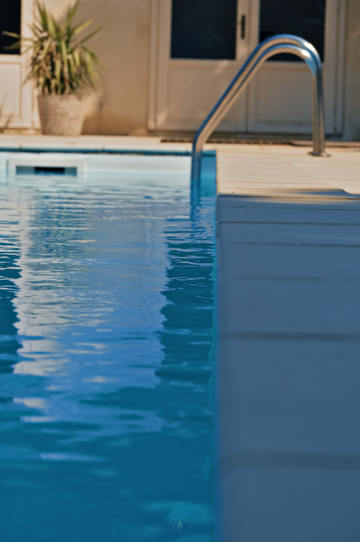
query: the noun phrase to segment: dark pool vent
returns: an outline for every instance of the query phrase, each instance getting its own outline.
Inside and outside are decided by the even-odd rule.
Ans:
[[[43,166],[22,166],[16,165],[16,175],[60,175],[73,176],[77,176],[77,167],[65,167]]]

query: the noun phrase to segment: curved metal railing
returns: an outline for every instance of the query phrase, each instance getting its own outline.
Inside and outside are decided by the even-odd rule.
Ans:
[[[270,57],[280,53],[291,53],[303,59],[309,67],[312,75],[313,98],[312,103],[313,147],[313,156],[325,156],[324,120],[323,87],[322,64],[318,52],[308,41],[296,36],[283,34],[275,36],[264,41],[257,46],[243,65],[227,89],[218,101],[195,135],[192,151],[191,181],[199,180],[201,169],[201,157],[204,144],[264,62]]]

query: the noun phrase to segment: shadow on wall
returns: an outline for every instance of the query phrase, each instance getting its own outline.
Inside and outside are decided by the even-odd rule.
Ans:
[[[87,112],[83,132],[89,134],[107,134],[111,135],[132,134],[146,134],[149,75],[149,66],[150,0],[81,0],[76,17],[75,22],[82,22],[92,18],[93,23],[87,32],[102,26],[102,31],[89,41],[91,45],[107,68],[101,76],[102,82],[95,92],[86,91],[83,96]],[[56,16],[64,16],[70,1],[46,0],[46,4]]]

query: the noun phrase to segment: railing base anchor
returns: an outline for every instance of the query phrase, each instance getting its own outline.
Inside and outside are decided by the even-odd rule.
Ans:
[[[307,154],[318,157],[331,157],[331,154],[329,154],[325,152],[318,152],[312,151]]]

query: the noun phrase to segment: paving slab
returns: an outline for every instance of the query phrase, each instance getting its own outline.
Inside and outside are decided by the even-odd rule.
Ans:
[[[159,137],[124,136],[88,135],[83,135],[76,137],[61,136],[4,134],[0,134],[0,147],[1,151],[11,150],[15,149],[29,151],[38,150],[74,151],[103,152],[110,151],[127,152],[125,151],[174,152],[191,152],[191,144],[187,143],[162,143]],[[208,148],[215,148],[211,146]]]

